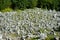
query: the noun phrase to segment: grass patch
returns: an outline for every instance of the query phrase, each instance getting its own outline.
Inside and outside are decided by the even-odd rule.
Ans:
[[[6,8],[0,11],[4,12],[7,12],[14,11],[10,8]]]

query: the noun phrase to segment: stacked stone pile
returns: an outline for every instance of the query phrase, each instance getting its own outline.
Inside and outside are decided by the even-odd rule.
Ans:
[[[2,40],[4,35],[5,35],[5,39],[4,40],[8,38],[10,40],[18,40],[16,39],[21,40],[27,40],[27,38],[30,39],[30,38],[34,38],[38,37],[38,39],[42,39],[41,40],[43,39],[39,37],[42,37],[41,35],[45,36],[43,38],[44,40],[46,36],[47,38],[47,34],[49,34],[49,32],[53,30],[53,26],[55,29],[55,27],[59,27],[57,26],[60,25],[60,23],[58,23],[58,25],[57,24],[57,20],[59,22],[60,20],[60,14],[54,10],[49,10],[51,11],[45,10],[43,10],[39,8],[35,8],[37,9],[27,9],[23,11],[19,12],[14,12],[16,11],[12,12],[4,12],[6,13],[0,12],[0,31],[2,34],[2,36],[0,38],[2,37]]]

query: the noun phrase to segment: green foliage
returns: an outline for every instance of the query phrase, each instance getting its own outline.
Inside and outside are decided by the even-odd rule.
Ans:
[[[42,8],[53,9],[60,10],[60,0],[0,0],[0,10],[10,7],[13,9],[21,9],[32,8],[37,7]]]
[[[10,8],[6,8],[0,11],[4,12],[7,12],[14,11]]]
[[[3,9],[8,8],[6,7],[10,7],[11,3],[11,0],[0,0],[0,10]]]
[[[39,0],[29,0],[29,7],[33,8],[37,6],[37,1]]]
[[[9,36],[13,37],[13,38],[18,36],[16,33],[12,34],[11,32],[9,35]]]
[[[12,8],[17,9],[25,9],[26,7],[27,5],[28,7],[28,0],[11,0],[12,4]]]
[[[38,5],[36,6],[43,8],[52,9],[56,9],[57,11],[59,2],[58,0],[38,0]]]
[[[60,0],[58,0],[58,4],[57,9],[58,10],[60,11]]]
[[[13,8],[15,8],[22,9],[35,7],[37,4],[37,0],[11,0]]]
[[[53,40],[54,36],[55,35],[48,35],[48,37],[44,40]]]

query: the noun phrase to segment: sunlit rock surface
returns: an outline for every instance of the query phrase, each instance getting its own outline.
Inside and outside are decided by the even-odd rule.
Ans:
[[[56,12],[55,10],[48,10],[50,11],[46,10],[43,10],[39,8],[35,8],[37,9],[27,9],[23,11],[17,12],[16,11],[10,12],[0,12],[0,39],[3,40],[31,40],[31,38],[34,38],[40,40],[44,39],[48,36],[46,35],[52,34],[56,36],[56,34],[54,30],[52,29],[60,26],[60,12]],[[57,26],[57,24],[58,24],[58,25]]]

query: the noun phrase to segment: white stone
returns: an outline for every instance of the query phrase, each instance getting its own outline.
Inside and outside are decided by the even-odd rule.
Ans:
[[[58,14],[54,14],[55,19],[57,15]]]
[[[49,12],[52,12],[52,10],[49,10]]]
[[[44,39],[48,36],[46,34],[42,33],[41,32],[40,37],[42,39]]]
[[[0,34],[0,39],[2,39],[2,34]]]

